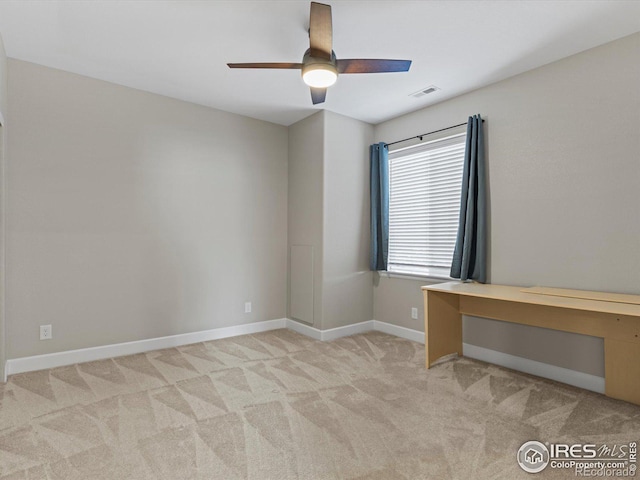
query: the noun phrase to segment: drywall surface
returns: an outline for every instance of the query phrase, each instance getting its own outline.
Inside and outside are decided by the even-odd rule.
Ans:
[[[6,121],[8,96],[7,87],[7,59],[2,38],[0,35],[0,383],[4,378],[4,373],[6,357],[6,343],[5,306],[5,211],[6,201],[5,174],[6,157],[5,150]]]
[[[373,319],[372,274],[369,269],[370,214],[369,209],[369,161],[368,150],[373,138],[373,126],[351,118],[325,111],[324,144],[324,207],[323,256],[323,330]]]
[[[389,277],[384,274],[374,273],[373,280],[374,284],[373,309],[374,319],[415,330],[424,332],[424,305],[421,287],[439,282],[435,280],[400,278]],[[418,319],[412,319],[411,314],[411,308],[418,308]]]
[[[7,59],[2,38],[0,35],[0,118],[6,117],[7,113],[7,104],[8,100],[7,89]]]
[[[9,358],[178,334],[284,317],[286,313],[287,160],[288,134],[284,127],[20,61],[9,60],[9,111],[12,122],[9,140],[8,186],[7,317]],[[38,325],[53,325],[53,340],[39,341]],[[244,302],[252,302],[252,313],[244,314]]]
[[[321,111],[294,124],[289,127],[288,204],[288,244],[290,249],[292,245],[311,246],[313,253],[313,318],[311,323],[306,319],[301,319],[320,328],[322,319],[323,255],[323,166],[324,113]],[[289,282],[291,277],[291,263],[289,259]],[[289,299],[289,309],[291,304],[291,299]]]
[[[536,285],[640,294],[640,250],[637,245],[640,234],[640,212],[637,189],[640,184],[640,79],[640,34],[635,34],[464,95],[378,125],[375,129],[375,140],[389,142],[463,122],[472,114],[479,113],[486,119],[485,127],[490,197],[490,243],[489,262],[491,283],[527,286]],[[376,320],[402,324],[388,312],[408,310],[408,289],[413,303],[422,298],[416,282],[388,279],[373,287]],[[534,330],[521,331],[549,363],[562,366],[563,353],[553,349],[543,335],[537,336]],[[469,331],[465,342],[527,357],[527,351],[514,351],[507,335],[502,336],[504,343],[490,342]],[[570,348],[595,358],[602,358],[600,348],[589,339],[578,340]],[[593,372],[588,365],[582,371]]]

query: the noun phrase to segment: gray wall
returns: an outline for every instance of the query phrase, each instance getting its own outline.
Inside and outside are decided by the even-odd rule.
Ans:
[[[324,330],[372,319],[372,304],[371,273],[368,269],[369,229],[368,145],[372,142],[373,126],[329,111],[321,111],[289,127],[289,208],[288,239],[289,249],[293,245],[312,245],[314,250],[313,289],[313,327]],[[295,265],[290,261],[290,278]]]
[[[322,329],[328,329],[373,319],[372,274],[369,270],[369,168],[368,147],[373,141],[373,126],[351,118],[325,111],[324,160],[324,199],[323,266],[323,314]]]
[[[415,330],[424,331],[424,304],[421,290],[422,286],[441,282],[432,280],[389,277],[384,274],[374,273],[373,278],[373,319]],[[418,308],[418,319],[411,318],[411,308]]]
[[[8,97],[7,92],[7,59],[2,38],[0,35],[0,383],[4,378],[4,373],[6,357],[6,341],[4,284],[5,282],[5,230],[4,226],[5,218],[5,197],[6,193],[5,182],[5,166],[6,162],[5,149],[5,144],[7,108]]]
[[[8,203],[7,296],[8,358],[18,357],[190,332],[286,317],[287,128],[15,60],[9,60],[9,112],[12,122],[8,145]],[[53,341],[39,341],[38,325],[53,324]],[[244,301],[253,301],[253,313],[244,314]]]
[[[313,247],[313,319],[310,323],[320,328],[322,316],[323,258],[323,195],[324,119],[324,112],[319,112],[289,127],[288,220],[288,244],[290,249],[292,245],[308,245]]]
[[[486,119],[487,151],[490,185],[490,282],[496,284],[539,285],[640,294],[640,211],[638,199],[640,180],[640,34],[634,34],[453,99],[375,126],[376,141],[392,141],[465,121],[470,114],[479,113]],[[514,350],[507,334],[501,343],[494,340],[503,324],[487,324],[471,331],[465,321],[465,342],[527,357],[535,351],[545,362],[564,366],[564,352],[548,343],[544,334],[531,330],[520,332],[534,348]],[[407,312],[412,305],[422,301],[418,282],[386,279],[374,287],[375,319],[405,325],[390,312]],[[602,342],[578,337],[570,347],[573,352],[580,351],[585,364],[572,367],[595,375],[601,372]]]
[[[5,119],[7,114],[8,97],[7,92],[7,59],[2,38],[0,34],[0,112]]]

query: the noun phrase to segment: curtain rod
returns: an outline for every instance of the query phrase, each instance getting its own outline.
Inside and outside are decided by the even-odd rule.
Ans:
[[[468,124],[468,121],[463,123],[444,128],[430,132],[414,136],[401,140],[385,144],[387,147],[396,144],[415,139],[419,139],[422,141],[423,137],[429,135],[437,133],[458,127],[463,126]],[[485,119],[482,119],[483,124],[484,123]]]

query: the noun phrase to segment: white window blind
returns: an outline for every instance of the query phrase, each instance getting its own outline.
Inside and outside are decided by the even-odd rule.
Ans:
[[[387,270],[392,272],[422,275],[449,276],[450,268],[456,239],[459,218],[461,187],[465,148],[466,132],[422,144],[389,152],[389,241]]]

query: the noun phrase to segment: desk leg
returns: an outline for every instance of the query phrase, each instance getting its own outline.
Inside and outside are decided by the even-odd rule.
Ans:
[[[443,356],[455,353],[462,355],[462,319],[459,310],[459,295],[426,290],[424,294],[425,309],[425,333],[426,367],[430,368],[431,364]]]
[[[605,394],[610,397],[627,401],[640,406],[640,343],[635,343],[619,341],[605,338]]]

